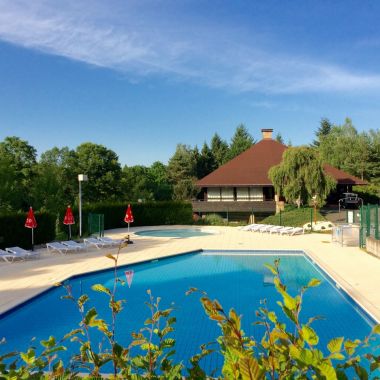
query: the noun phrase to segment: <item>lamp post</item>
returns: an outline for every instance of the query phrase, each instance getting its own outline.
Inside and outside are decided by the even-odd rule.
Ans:
[[[83,236],[82,235],[82,199],[81,186],[81,182],[86,181],[88,181],[88,179],[87,175],[83,174],[79,174],[78,176],[79,188],[79,237]]]

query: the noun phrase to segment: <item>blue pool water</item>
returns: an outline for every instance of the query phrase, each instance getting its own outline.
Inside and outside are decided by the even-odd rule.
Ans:
[[[276,303],[280,298],[274,288],[271,273],[265,268],[264,263],[272,263],[280,255],[282,260],[280,265],[282,280],[287,284],[289,293],[294,294],[313,277],[322,280],[320,287],[310,289],[305,296],[302,313],[302,320],[306,321],[311,316],[320,315],[326,319],[316,321],[313,326],[320,335],[320,345],[322,349],[332,337],[343,336],[347,338],[362,338],[369,334],[373,323],[359,307],[333,285],[329,279],[300,252],[293,252],[289,256],[283,252],[251,251],[202,251],[194,253],[128,266],[135,271],[132,286],[118,286],[118,297],[127,299],[125,307],[118,319],[117,338],[123,345],[128,345],[132,331],[138,331],[149,316],[149,312],[144,302],[148,300],[146,292],[150,288],[154,296],[160,296],[162,308],[174,305],[177,319],[176,330],[174,336],[177,340],[175,359],[184,361],[199,351],[199,346],[203,343],[214,341],[221,333],[216,323],[211,321],[205,316],[197,295],[186,296],[185,292],[192,286],[207,292],[210,298],[219,300],[226,310],[233,307],[243,316],[243,328],[247,334],[259,339],[263,333],[259,327],[252,324],[255,319],[255,312],[260,306],[260,300],[267,299],[270,308],[282,315]],[[69,301],[59,299],[65,293],[63,288],[54,288],[20,307],[0,316],[0,338],[5,337],[8,343],[0,346],[0,352],[26,349],[33,336],[39,341],[53,335],[58,339],[77,326],[80,320],[80,316],[74,305]],[[101,317],[107,319],[109,315],[106,295],[92,292],[91,285],[98,283],[111,287],[113,283],[113,272],[108,270],[69,279],[75,296],[85,293],[90,295],[89,307],[95,306]],[[222,366],[221,358],[217,353],[205,358],[201,365],[210,372]],[[119,276],[124,278],[125,267],[119,269]],[[66,361],[70,356],[70,351],[61,355]]]
[[[212,235],[214,234],[211,232],[206,232],[199,229],[163,229],[161,230],[145,230],[136,232],[135,234],[140,236],[157,237],[183,238],[203,236]]]

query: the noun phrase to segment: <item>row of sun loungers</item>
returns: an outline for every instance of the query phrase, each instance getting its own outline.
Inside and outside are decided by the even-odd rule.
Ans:
[[[25,250],[25,249],[18,247],[9,247],[11,248],[6,248],[4,252],[4,250],[0,249],[0,259],[2,259],[7,262],[12,263],[16,261],[23,261],[30,258],[35,258],[39,256],[39,252]]]
[[[304,229],[300,227],[288,227],[272,225],[262,224],[250,224],[250,225],[243,227],[242,230],[246,231],[257,232],[273,234],[276,233],[280,235],[287,235],[292,236],[298,234],[304,233]]]
[[[108,237],[101,237],[97,238],[92,237],[84,239],[84,243],[79,243],[72,240],[59,242],[52,242],[45,244],[49,252],[54,251],[63,254],[70,252],[76,252],[87,249],[89,246],[93,246],[99,249],[105,247],[117,246],[122,243],[123,239],[112,239]],[[0,260],[3,260],[9,263],[12,263],[18,261],[24,261],[27,259],[34,258],[38,257],[40,253],[37,251],[31,251],[18,247],[11,247],[4,250],[0,249]]]
[[[65,253],[84,250],[91,246],[98,248],[98,249],[106,247],[117,246],[124,240],[122,239],[112,239],[108,237],[90,237],[84,239],[84,243],[78,243],[74,241],[51,242],[46,244],[48,251],[53,251],[58,252],[62,254],[67,254]]]

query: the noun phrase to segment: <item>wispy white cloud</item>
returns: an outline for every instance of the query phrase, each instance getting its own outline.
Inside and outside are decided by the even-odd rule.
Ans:
[[[232,91],[281,94],[332,91],[380,90],[380,74],[355,72],[346,68],[324,62],[318,62],[303,56],[296,57],[265,50],[258,38],[253,44],[252,39],[242,38],[241,30],[202,21],[194,17],[169,12],[157,2],[135,1],[92,2],[68,1],[62,2],[42,0],[0,0],[0,39],[7,42],[94,65],[119,71],[134,79],[151,75],[161,75],[178,80],[190,81],[217,88],[224,88]]]

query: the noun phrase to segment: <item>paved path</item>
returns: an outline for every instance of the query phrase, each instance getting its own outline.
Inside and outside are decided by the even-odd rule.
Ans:
[[[380,293],[378,289],[378,283],[380,276],[380,260],[366,253],[358,248],[350,247],[342,247],[332,242],[329,234],[312,234],[293,236],[292,237],[246,232],[233,227],[208,227],[219,233],[214,235],[181,239],[151,238],[132,235],[137,228],[131,230],[131,237],[136,243],[122,249],[119,261],[121,265],[199,249],[246,249],[250,250],[261,249],[288,249],[304,250],[324,269],[353,297],[373,316],[380,322]],[[63,255],[48,253],[43,249],[41,259],[14,264],[0,263],[0,313],[9,309],[72,275],[105,268],[112,266],[113,262],[104,255],[109,252],[116,253],[117,249],[106,249],[98,250],[94,249],[84,253]],[[124,237],[126,233],[125,229],[107,231],[107,236],[116,237]],[[183,228],[183,226],[171,226],[168,228]],[[161,228],[156,226],[152,229]]]

